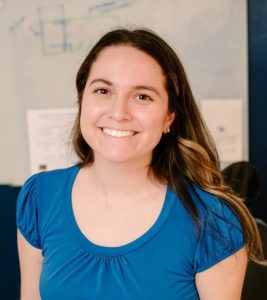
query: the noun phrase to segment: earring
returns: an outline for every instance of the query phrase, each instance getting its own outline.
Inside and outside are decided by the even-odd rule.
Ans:
[[[168,127],[166,131],[166,133],[169,133],[170,132],[170,128]]]

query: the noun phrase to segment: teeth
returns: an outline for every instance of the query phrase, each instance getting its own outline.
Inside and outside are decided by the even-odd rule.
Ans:
[[[125,137],[129,137],[134,135],[134,132],[132,131],[119,131],[112,129],[107,128],[103,128],[102,131],[106,134],[110,136],[120,138]]]

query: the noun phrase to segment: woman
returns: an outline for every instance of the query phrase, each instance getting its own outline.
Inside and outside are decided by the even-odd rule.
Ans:
[[[33,176],[26,182],[19,196],[17,210],[18,243],[21,271],[21,299],[40,299],[60,299],[215,299],[236,300],[240,297],[248,256],[257,261],[262,260],[262,250],[256,226],[243,204],[223,183],[219,168],[217,156],[194,100],[182,65],[173,50],[157,35],[147,30],[132,30],[120,29],[109,32],[100,39],[85,59],[78,72],[76,82],[78,95],[79,111],[74,130],[74,147],[80,158],[80,163],[70,168],[41,173]]]

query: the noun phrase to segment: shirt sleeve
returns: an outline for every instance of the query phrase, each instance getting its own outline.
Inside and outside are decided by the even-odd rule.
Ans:
[[[201,272],[209,268],[238,251],[245,246],[245,242],[242,227],[237,217],[232,208],[214,196],[208,195],[208,201],[204,201],[207,208],[201,211],[202,215],[200,218],[201,222],[199,232],[200,233],[195,255],[194,268],[195,266],[195,272]]]
[[[17,200],[16,217],[16,221],[17,227],[26,240],[33,246],[39,249],[42,249],[38,227],[39,214],[38,207],[38,199],[37,182],[37,177],[38,176],[34,175],[27,180],[21,189]]]

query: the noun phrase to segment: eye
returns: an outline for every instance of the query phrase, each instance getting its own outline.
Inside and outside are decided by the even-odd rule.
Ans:
[[[94,93],[101,94],[108,94],[109,92],[107,89],[103,88],[98,88],[94,90]]]
[[[140,100],[151,100],[153,99],[149,96],[145,94],[141,94],[137,95],[137,98]]]

